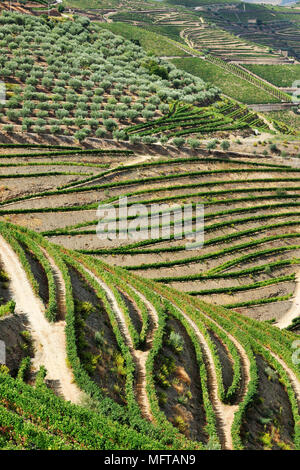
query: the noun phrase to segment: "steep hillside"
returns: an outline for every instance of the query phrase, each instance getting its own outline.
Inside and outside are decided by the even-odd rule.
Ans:
[[[159,56],[167,56],[175,60],[177,66],[218,86],[227,95],[244,103],[257,104],[288,103],[292,106],[290,94],[296,91],[291,89],[293,82],[292,77],[297,68],[299,25],[299,11],[295,9],[252,4],[241,2],[232,3],[198,2],[197,6],[193,3],[185,2],[180,5],[167,6],[164,1],[158,6],[153,2],[137,2],[128,0],[115,8],[103,16],[102,27],[118,32],[122,36],[141,42],[146,49]],[[287,89],[281,89],[260,75],[250,71],[245,67],[249,64],[274,67],[274,71],[282,66],[282,73],[285,74],[284,67],[288,65],[291,80]],[[156,33],[160,34],[160,51],[157,46],[158,38]],[[270,111],[285,109],[285,106],[278,106]],[[173,54],[169,51],[173,45]],[[98,10],[99,14],[105,10]]]
[[[203,450],[300,450],[299,312],[300,292],[299,171],[300,144],[295,84],[291,87],[299,66],[280,49],[245,38],[253,25],[260,26],[263,38],[274,16],[276,25],[286,11],[237,3],[194,1],[172,2],[72,0],[49,5],[44,1],[0,4],[0,450],[106,450],[117,457],[119,451],[148,450],[194,457],[197,463]],[[240,14],[247,27],[242,35],[233,18]],[[251,22],[255,10],[258,22]]]
[[[109,448],[163,448],[167,443],[174,448],[210,448],[241,449],[245,448],[292,449],[299,446],[298,406],[300,395],[298,378],[299,370],[290,358],[290,344],[296,337],[292,333],[282,332],[266,323],[260,323],[220,307],[211,306],[191,297],[108,265],[96,259],[63,249],[49,243],[40,236],[26,229],[1,222],[0,231],[1,260],[11,278],[10,285],[17,301],[17,309],[22,309],[29,319],[35,354],[33,363],[37,371],[34,393],[21,382],[31,372],[25,362],[16,382],[1,373],[1,418],[5,426],[1,428],[2,446],[9,448],[103,448],[109,438]],[[55,382],[63,396],[68,396],[73,380],[67,376],[60,378],[61,366],[59,354],[55,363],[48,362],[46,371],[39,360],[38,343],[47,357],[54,345],[60,354],[61,346],[58,338],[60,325],[65,325],[66,351],[76,385],[93,400],[93,407],[98,413],[97,417],[86,410],[62,403],[47,390],[44,383]],[[50,298],[46,302],[35,294],[35,275],[32,264],[26,261],[29,252],[46,272]],[[116,363],[110,370],[110,375],[117,378],[124,377],[126,384],[124,391],[115,384],[114,393],[122,395],[122,403],[118,403],[108,388],[101,386],[106,368],[111,366],[107,358],[114,346]],[[45,343],[38,325],[47,319],[53,331]],[[38,306],[36,314],[24,303],[33,294]],[[38,419],[37,407],[46,399],[48,412]],[[67,428],[59,418],[62,414],[73,419]],[[100,326],[102,315],[106,315],[105,328]],[[277,399],[267,403],[272,393],[276,394]],[[126,433],[124,425],[136,428]],[[52,300],[60,297],[61,302],[54,305]],[[115,347],[112,340],[108,343],[108,333],[114,338]],[[147,433],[147,438],[139,436],[138,432]],[[78,401],[74,394],[70,401]],[[116,427],[116,420],[123,425]]]
[[[209,104],[215,100],[219,92],[216,88],[206,85],[203,81],[183,72],[177,71],[174,66],[151,58],[137,45],[98,27],[96,23],[91,24],[88,19],[80,17],[75,21],[48,22],[43,19],[12,13],[4,12],[0,19],[1,72],[0,77],[6,86],[6,101],[1,106],[1,130],[10,131],[74,135],[79,141],[88,136],[110,137],[114,131],[118,137],[118,131],[126,125],[160,116],[169,111],[169,101],[178,100],[192,102],[197,105]]]
[[[150,278],[165,282],[176,288],[219,305],[230,306],[238,311],[259,319],[280,321],[287,327],[298,314],[293,308],[293,296],[297,280],[299,249],[297,241],[299,220],[298,203],[299,184],[297,160],[291,160],[290,164],[279,158],[275,161],[272,157],[240,157],[220,152],[215,154],[199,149],[195,155],[177,157],[175,148],[173,156],[140,156],[120,151],[82,150],[39,151],[16,154],[11,148],[1,159],[3,189],[0,215],[16,223],[35,229],[65,247],[96,255]],[[142,203],[150,209],[153,203],[169,205],[204,204],[205,240],[203,248],[185,249],[186,240],[165,239],[162,226],[156,235],[145,241],[143,232],[138,240],[100,240],[96,234],[98,205],[114,204],[118,212],[118,197],[128,197],[129,211]],[[149,221],[145,217],[145,228]]]

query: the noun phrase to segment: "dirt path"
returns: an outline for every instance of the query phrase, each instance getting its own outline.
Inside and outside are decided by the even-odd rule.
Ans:
[[[108,23],[112,23],[114,21],[110,18],[113,16],[119,13],[119,11],[113,11],[108,13],[107,13],[103,15],[104,20]]]
[[[147,350],[151,349],[155,334],[156,329],[157,331],[158,325],[158,316],[156,311],[154,307],[141,292],[137,291],[131,284],[131,289],[137,294],[144,303],[146,305],[149,315],[150,321],[152,324],[149,328],[150,331],[147,336],[146,342],[146,346]]]
[[[298,404],[298,408],[300,408],[300,383],[296,375],[292,369],[275,353],[268,347],[264,345],[263,346],[278,362],[283,368],[286,372],[290,380],[291,385],[295,393]],[[236,326],[238,326],[237,323]]]
[[[153,158],[155,158],[155,156],[151,155],[141,155],[136,158],[135,158],[131,161],[122,167],[122,169],[134,165],[141,163],[145,163],[144,162]]]
[[[130,334],[124,318],[123,313],[119,306],[113,293],[109,287],[91,271],[85,267],[86,272],[95,279],[105,292],[110,303],[115,313],[120,330],[131,353],[136,366],[136,373],[135,392],[137,401],[140,407],[141,413],[144,418],[154,423],[154,418],[152,414],[151,408],[146,389],[147,382],[146,377],[146,364],[149,353],[149,350],[147,351],[138,350],[134,348]],[[143,299],[148,307],[151,305],[151,312],[153,312],[153,307],[144,297]],[[137,293],[142,299],[142,296],[138,291]]]
[[[136,360],[136,367],[138,372],[139,369],[139,374],[137,373],[136,390],[137,394],[140,398],[139,404],[141,408],[143,416],[147,419],[153,422],[154,421],[147,395],[146,390],[147,383],[146,378],[146,365],[150,351],[151,350],[155,333],[158,327],[158,318],[157,313],[155,309],[151,303],[147,300],[145,296],[131,286],[131,288],[141,299],[145,304],[147,308],[151,322],[150,331],[147,336],[146,343],[146,351],[136,350],[134,352],[134,356]]]
[[[251,366],[250,361],[243,347],[234,336],[233,336],[221,326],[213,319],[202,312],[200,313],[208,319],[227,335],[228,338],[233,342],[237,349],[240,356],[242,373],[243,383],[240,389],[237,400],[238,400],[239,404],[243,399],[247,392],[248,387],[250,380],[250,368]],[[225,345],[223,346],[227,349]],[[229,351],[228,352],[230,355]]]
[[[293,298],[293,302],[291,307],[285,315],[275,323],[275,327],[276,326],[281,329],[288,327],[292,323],[293,319],[294,319],[300,316],[300,274],[299,272],[296,276],[296,287]]]
[[[28,319],[35,350],[35,356],[32,361],[33,370],[37,371],[42,364],[47,368],[47,380],[51,381],[53,385],[64,398],[75,403],[79,403],[81,398],[82,393],[73,382],[73,374],[67,366],[66,358],[65,322],[50,324],[46,319],[44,315],[45,309],[42,303],[37,297],[33,291],[21,264],[17,256],[4,238],[0,234],[0,245],[1,259],[10,278],[10,285],[16,305],[16,313],[25,314]]]

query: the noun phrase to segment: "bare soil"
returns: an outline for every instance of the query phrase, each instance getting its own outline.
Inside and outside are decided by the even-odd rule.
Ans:
[[[37,371],[42,365],[46,367],[47,373],[46,379],[50,382],[55,389],[57,393],[63,395],[65,399],[76,403],[80,402],[82,394],[74,383],[73,375],[67,365],[65,327],[65,322],[58,322],[54,324],[50,324],[45,317],[45,309],[41,302],[34,293],[21,264],[17,256],[1,235],[0,237],[1,253],[1,258],[6,271],[10,278],[10,288],[12,293],[12,297],[16,303],[16,314],[26,318],[28,322],[28,328],[31,334],[33,340],[34,356],[32,363],[33,371]]]
[[[157,392],[161,403],[161,408],[170,422],[191,439],[200,441],[206,443],[208,439],[205,429],[206,421],[202,395],[200,375],[195,352],[193,345],[186,331],[180,322],[169,316],[167,323],[167,327],[161,352],[157,357],[154,366],[154,371],[158,374],[167,357],[174,360],[174,371],[167,377],[171,387],[163,388],[157,379],[156,383]],[[178,333],[184,339],[184,345],[183,350],[177,354],[168,342],[169,335],[172,330]],[[177,420],[179,416],[184,424],[180,425]],[[166,398],[166,403],[162,403]]]
[[[32,274],[38,283],[39,287],[39,295],[43,301],[45,306],[49,303],[49,289],[47,276],[45,271],[43,267],[39,262],[35,256],[25,245],[21,244],[21,246],[25,253],[26,258],[30,266]]]
[[[130,316],[132,322],[137,332],[140,334],[142,329],[142,318],[137,306],[131,298],[120,289],[118,289],[120,294],[126,305],[128,309]]]
[[[241,430],[242,439],[246,449],[251,450],[262,450],[266,448],[274,450],[282,450],[286,446],[291,449],[295,448],[293,444],[294,422],[291,407],[288,396],[275,370],[267,364],[261,356],[256,356],[259,380],[257,393],[254,402],[250,404],[245,414]],[[270,446],[266,445],[263,441],[263,435],[270,438]]]
[[[77,312],[77,335],[79,335],[79,327],[82,323],[83,333],[82,338],[85,343],[79,340],[79,336],[77,336],[77,346],[79,351],[79,355],[84,365],[87,358],[86,353],[90,354],[98,358],[94,372],[88,370],[89,374],[104,394],[109,396],[120,404],[124,404],[125,398],[125,377],[120,374],[116,371],[116,358],[120,351],[116,339],[112,330],[109,318],[102,303],[93,290],[86,282],[76,270],[69,266],[69,272],[71,279],[74,297],[78,302],[87,302],[94,306],[94,311],[86,318],[79,318]],[[102,339],[102,344],[97,343],[95,335],[98,331]]]
[[[10,315],[0,319],[0,340],[5,342],[6,348],[6,365],[9,369],[10,373],[14,377],[17,375],[22,359],[32,354],[30,343],[21,334],[26,331],[28,334],[28,322],[25,315]]]

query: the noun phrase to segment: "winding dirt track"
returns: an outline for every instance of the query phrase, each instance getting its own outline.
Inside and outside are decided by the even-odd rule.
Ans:
[[[294,293],[293,302],[291,307],[288,311],[281,319],[277,321],[275,325],[279,328],[282,329],[287,327],[292,324],[293,319],[294,319],[300,316],[300,274],[299,272],[296,276],[296,288]]]
[[[218,396],[217,378],[214,364],[213,357],[204,337],[193,320],[180,309],[181,314],[185,317],[194,330],[199,340],[202,347],[205,362],[207,366],[208,380],[210,397],[215,411],[219,427],[221,443],[224,449],[231,450],[233,449],[231,432],[232,425],[234,420],[234,416],[240,405],[227,405],[221,402]],[[243,377],[242,388],[239,395],[239,402],[242,401],[247,392],[248,385],[250,381],[250,362],[245,351],[238,341],[211,318],[202,312],[201,314],[217,325],[221,329],[223,330],[236,346],[240,355]],[[298,407],[300,407],[300,384],[298,379],[295,374],[279,356],[266,347],[265,347],[284,369],[288,376],[296,397],[298,403]]]
[[[225,424],[224,433],[226,438],[227,433],[228,437],[227,443],[229,449],[232,449],[232,441],[231,430],[234,419],[234,416],[239,407],[239,403],[242,402],[247,393],[248,387],[250,380],[250,367],[251,367],[249,359],[243,347],[234,336],[233,336],[221,326],[213,319],[202,312],[200,313],[208,319],[227,335],[228,338],[233,342],[237,349],[240,357],[241,365],[242,377],[242,381],[238,396],[238,402],[236,405],[226,405],[222,403],[224,415]],[[228,433],[230,431],[230,436]],[[226,441],[225,444],[226,447]]]
[[[10,286],[16,305],[16,313],[25,314],[28,319],[35,348],[35,356],[32,362],[34,370],[38,370],[42,364],[47,368],[47,378],[66,399],[79,404],[82,394],[73,381],[73,376],[66,363],[65,321],[61,321],[54,324],[49,324],[45,317],[45,307],[35,294],[18,257],[4,238],[0,234],[0,251],[5,270],[10,278]],[[143,417],[150,421],[154,421],[146,389],[146,363],[158,323],[157,313],[153,305],[138,291],[131,287],[146,305],[152,322],[152,326],[147,338],[146,350],[142,351],[134,348],[123,314],[111,289],[91,271],[85,268],[88,273],[96,280],[105,292],[114,311],[121,331],[136,364],[136,375],[135,392]],[[218,382],[213,357],[205,338],[194,321],[184,312],[179,309],[182,315],[188,322],[193,329],[200,343],[207,368],[209,393],[216,414],[221,443],[224,449],[232,449],[232,442],[231,431],[235,413],[239,409],[239,404],[229,405],[222,403],[218,396]],[[243,399],[246,393],[250,379],[250,362],[241,344],[229,333],[203,312],[201,314],[215,324],[228,335],[229,339],[234,343],[238,350],[241,360],[243,380],[239,401]],[[58,292],[57,300],[62,317],[65,310],[65,290],[62,276],[58,268],[48,254],[43,250],[49,261],[55,278]],[[282,365],[289,377],[299,404],[300,402],[300,385],[295,374],[277,355],[270,351],[273,357]],[[298,281],[295,301],[289,315],[282,318],[281,325],[290,324],[292,317],[298,316],[300,289],[299,276]]]
[[[73,381],[73,376],[71,370],[67,367],[66,358],[65,322],[61,321],[52,325],[45,319],[45,307],[35,294],[23,269],[18,257],[4,238],[0,234],[0,249],[1,259],[4,263],[5,269],[10,279],[10,288],[14,299],[16,303],[16,313],[25,314],[28,320],[30,329],[34,344],[35,351],[35,355],[32,361],[33,370],[37,371],[42,364],[47,368],[47,380],[51,381],[57,390],[65,399],[75,403],[79,403],[81,399],[82,394]]]

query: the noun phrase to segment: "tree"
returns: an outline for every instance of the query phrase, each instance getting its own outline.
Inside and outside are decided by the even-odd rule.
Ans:
[[[124,141],[128,140],[128,136],[125,131],[121,130],[115,130],[113,134],[113,138],[119,140]]]
[[[183,147],[185,143],[185,139],[182,137],[174,137],[172,143],[178,148],[179,148]]]
[[[222,149],[223,150],[225,151],[229,149],[230,147],[230,142],[225,140],[223,141],[222,141],[220,145]]]
[[[96,131],[95,134],[97,138],[101,138],[105,136],[106,136],[106,130],[103,128],[99,127]]]
[[[208,150],[215,149],[217,145],[218,141],[215,139],[207,143],[206,147]]]
[[[199,148],[201,144],[201,141],[198,139],[194,138],[191,138],[187,139],[187,142],[189,146],[193,149]]]
[[[84,129],[82,129],[78,131],[74,134],[74,138],[80,142],[80,144],[83,140],[84,141],[87,136],[87,135]]]
[[[117,128],[117,122],[112,119],[105,119],[103,122],[103,124],[108,131],[112,131]]]

